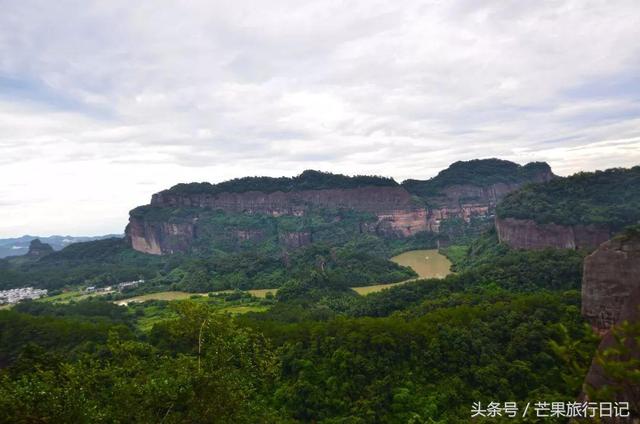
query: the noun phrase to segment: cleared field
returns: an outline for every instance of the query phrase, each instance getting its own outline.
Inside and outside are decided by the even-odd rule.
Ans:
[[[251,290],[247,290],[247,292],[256,297],[261,298],[265,298],[268,293],[272,293],[275,297],[276,292],[277,294],[277,289],[255,289]]]
[[[133,297],[113,302],[119,305],[126,305],[130,303],[135,303],[144,302],[148,300],[166,300],[166,301],[187,299],[193,296],[206,296],[208,293],[193,293],[177,291],[166,291],[164,292],[152,293]]]
[[[232,306],[219,309],[222,312],[226,312],[230,313],[234,315],[238,314],[242,314],[250,312],[265,312],[270,308],[267,306],[245,306],[240,305],[236,306]]]
[[[428,250],[419,250],[406,252],[390,259],[399,264],[412,267],[418,274],[420,278],[441,278],[450,273],[451,262],[443,255],[434,249]],[[149,300],[178,300],[187,299],[193,296],[205,296],[209,293],[192,293],[177,291],[167,291],[165,292],[153,293],[116,301],[115,304],[126,305],[133,302],[143,302]],[[352,289],[361,295],[365,295],[414,280],[410,279],[402,282],[386,284],[382,284],[360,287],[353,287]],[[265,298],[269,292],[275,296],[278,289],[254,289],[245,291],[258,298]],[[211,293],[218,294],[231,292],[231,290],[225,290]],[[237,307],[240,308],[257,308],[255,307]],[[243,313],[241,312],[229,311],[233,313]]]
[[[371,293],[380,291],[384,289],[399,285],[404,284],[410,281],[414,281],[414,279],[410,279],[405,281],[394,283],[374,285],[370,286],[356,287],[352,287],[352,290],[356,291],[359,295],[366,295]]]
[[[86,299],[90,297],[96,297],[101,296],[108,293],[95,293],[87,294],[82,291],[78,290],[74,290],[66,292],[57,295],[45,297],[38,299],[38,301],[46,302],[59,303],[67,303],[71,301],[78,301]]]

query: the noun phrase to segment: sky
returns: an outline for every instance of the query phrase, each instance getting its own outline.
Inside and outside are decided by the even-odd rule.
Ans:
[[[148,203],[151,194],[180,182],[203,181],[217,182],[246,175],[293,176],[306,169],[391,176],[397,180],[429,178],[454,161],[496,157],[522,163],[547,160],[556,174],[567,175],[580,171],[640,165],[640,3],[636,0],[558,0],[326,1],[322,0],[146,1],[0,0],[0,237],[61,234],[92,235],[123,232],[130,208]]]

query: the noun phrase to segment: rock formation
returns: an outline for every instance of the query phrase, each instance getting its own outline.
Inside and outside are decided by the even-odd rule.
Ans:
[[[351,210],[370,215],[372,219],[364,219],[358,224],[360,232],[376,234],[385,237],[408,237],[424,231],[439,232],[443,221],[458,217],[468,222],[474,217],[487,217],[491,215],[498,201],[508,193],[531,181],[545,181],[553,177],[547,164],[521,166],[510,162],[493,160],[458,162],[429,181],[410,180],[400,185],[393,180],[380,177],[351,177],[308,171],[295,178],[245,178],[214,185],[206,183],[196,184],[182,184],[153,195],[149,205],[131,211],[126,233],[134,250],[155,254],[167,254],[188,251],[197,241],[207,237],[200,219],[205,211],[255,216],[260,215],[272,217],[304,217],[313,211],[326,210]],[[307,229],[277,231],[275,238],[283,248],[292,249],[309,245],[315,236]],[[236,241],[263,240],[269,237],[267,233],[240,226],[228,229],[234,234],[223,236],[227,241],[234,237]],[[480,165],[497,175],[482,174],[478,181],[461,179],[460,172],[474,171]],[[493,170],[495,166],[507,167],[510,174]]]
[[[412,197],[403,187],[367,187],[348,189],[306,190],[302,191],[265,193],[252,191],[240,193],[200,194],[180,195],[168,192],[158,193],[152,196],[151,207],[161,209],[186,208],[198,210],[221,211],[232,214],[262,214],[274,217],[289,216],[302,217],[311,210],[326,209],[347,209],[369,213],[376,217],[376,222],[363,227],[363,231],[379,233],[391,237],[405,237],[427,230],[426,209],[415,202]],[[132,213],[126,233],[134,249],[140,251],[153,254],[167,254],[187,251],[198,234],[198,220],[197,216],[178,222],[156,221]],[[312,236],[307,230],[300,232],[285,232],[278,235],[281,244],[288,248],[296,248],[310,244]],[[247,229],[238,229],[234,231],[239,240],[247,240],[261,238],[260,233]]]
[[[38,239],[35,239],[30,242],[28,253],[25,255],[30,258],[39,258],[54,252],[54,250],[49,244],[43,243]]]
[[[496,218],[495,223],[499,240],[513,248],[528,249],[561,248],[578,249],[583,248],[592,249],[610,238],[611,234],[608,228],[591,225],[584,225],[566,226],[554,224],[541,224],[531,220],[508,218]]]
[[[617,345],[615,330],[620,323],[627,322],[635,324],[640,323],[640,229],[637,228],[602,244],[599,248],[585,259],[582,289],[582,315],[602,337],[598,350],[600,354]],[[627,380],[622,386],[611,377],[595,358],[585,378],[582,400],[588,400],[588,393],[592,390],[597,390],[607,386],[617,388],[614,401],[629,402],[635,413],[640,412],[640,387]],[[640,342],[628,337],[624,343],[626,353],[614,359],[623,362],[640,359]],[[617,419],[602,419],[606,423],[629,423],[634,422],[632,418],[621,418]]]
[[[622,235],[604,243],[596,250],[585,258],[582,288],[582,315],[598,333],[603,334],[609,330],[615,323],[620,322],[622,313],[626,305],[640,305],[640,297],[635,297],[631,294],[639,295],[640,286],[640,237],[630,237]]]
[[[544,184],[531,184],[504,197],[496,209],[496,227],[500,241],[514,248],[537,249],[548,247],[578,249],[583,248],[594,249],[627,226],[640,223],[640,166],[629,168],[614,168],[603,171],[581,172],[564,178],[555,178]]]

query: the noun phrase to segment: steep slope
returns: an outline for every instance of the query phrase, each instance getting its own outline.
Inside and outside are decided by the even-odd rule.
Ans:
[[[209,249],[236,250],[245,247],[267,246],[271,249],[295,249],[317,241],[346,242],[358,234],[372,234],[387,238],[405,238],[423,232],[439,233],[443,222],[455,218],[468,222],[474,217],[488,217],[499,199],[528,182],[546,181],[554,176],[547,164],[534,163],[523,166],[510,162],[492,159],[457,163],[428,181],[409,180],[400,185],[392,179],[374,176],[359,176],[351,177],[309,170],[294,178],[247,177],[216,184],[202,183],[180,184],[153,195],[150,204],[132,210],[126,233],[133,248],[139,251],[158,255]]]
[[[622,234],[602,244],[591,254],[585,258],[582,288],[582,314],[595,330],[602,334],[606,332],[615,324],[621,321],[624,309],[631,305],[640,306],[640,273],[640,227],[634,227],[627,230]]]
[[[585,248],[592,249],[609,239],[611,235],[626,226],[640,222],[640,165],[630,169],[613,169],[588,173],[579,173],[566,178],[558,178],[545,184],[531,185],[507,196],[497,207],[496,226],[500,240],[512,247],[518,248],[535,249],[548,247],[565,248]]]
[[[54,252],[54,250],[51,245],[42,242],[38,239],[34,239],[30,243],[29,249],[26,256],[33,258],[40,258]]]
[[[307,245],[314,241],[333,237],[330,233],[344,233],[343,241],[348,241],[349,234],[374,233],[388,237],[405,237],[426,230],[426,212],[422,206],[414,201],[409,193],[392,180],[380,177],[348,177],[314,171],[306,171],[299,176],[292,178],[247,178],[226,182],[219,185],[203,184],[182,184],[153,195],[151,204],[132,210],[126,233],[134,249],[153,254],[185,252],[194,247],[206,248],[205,244],[210,241],[214,248],[229,250],[259,244],[271,243],[287,248],[295,248]]]
[[[634,226],[613,239],[604,243],[595,251],[585,259],[582,289],[582,315],[602,337],[596,357],[593,361],[586,377],[584,387],[587,395],[608,392],[607,397],[620,402],[628,402],[636,415],[640,412],[640,387],[637,380],[637,364],[640,359],[640,283],[640,226]],[[611,420],[602,422],[635,422],[630,419],[617,421]]]
[[[548,164],[541,162],[532,162],[522,166],[512,162],[493,158],[480,160],[460,161],[454,163],[430,180],[406,180],[402,184],[409,192],[421,198],[428,207],[428,228],[432,231],[438,232],[444,220],[455,218],[461,218],[467,222],[473,217],[484,217],[492,214],[498,202],[508,194],[520,188],[527,183],[544,182],[549,181],[555,177]]]

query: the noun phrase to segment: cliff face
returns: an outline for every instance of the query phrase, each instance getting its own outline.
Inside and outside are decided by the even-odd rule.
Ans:
[[[582,289],[582,314],[595,330],[601,334],[605,333],[610,327],[619,321],[626,304],[640,305],[640,243],[640,237],[629,239],[618,237],[604,243],[595,251],[585,258]]]
[[[425,198],[429,206],[427,225],[430,231],[438,232],[443,220],[454,218],[461,218],[468,222],[474,217],[485,217],[491,215],[499,201],[508,194],[518,189],[527,183],[544,182],[551,180],[554,176],[550,169],[533,175],[528,181],[506,183],[500,182],[484,186],[479,186],[470,184],[449,186],[441,190],[439,195]]]
[[[125,230],[126,236],[130,241],[132,248],[141,252],[158,255],[175,253],[188,251],[192,245],[195,233],[195,219],[193,222],[181,223],[155,222],[148,222],[143,219],[131,216],[128,224]]]
[[[301,217],[313,209],[324,208],[336,210],[346,209],[373,214],[378,221],[362,224],[362,232],[372,232],[391,237],[406,237],[427,229],[427,210],[415,202],[406,190],[399,187],[366,187],[350,189],[307,190],[301,191],[267,193],[252,191],[240,193],[198,194],[178,194],[167,192],[153,194],[151,208],[187,208],[206,211],[223,211],[230,214],[267,215],[275,217],[288,216]],[[136,250],[152,254],[166,254],[188,251],[199,234],[198,216],[194,216],[190,219],[179,222],[170,222],[150,220],[132,214],[126,232],[132,246]],[[307,231],[285,231],[277,235],[278,241],[284,248],[291,249],[302,247],[311,243],[312,235]],[[233,231],[233,237],[238,241],[259,241],[266,238],[264,231],[240,228]]]
[[[629,169],[619,168],[593,172],[581,172],[568,177],[556,178],[545,184],[532,184],[506,196],[496,208],[498,233],[501,241],[515,248],[540,248],[547,247],[570,248],[595,248],[601,243],[609,239],[611,234],[615,233],[630,225],[640,222],[640,165]]]
[[[323,184],[316,178],[330,178],[338,183],[352,184],[358,177],[347,177],[308,171],[292,179],[249,178],[213,185],[207,183],[180,185],[153,195],[148,209],[159,211],[168,210],[188,210],[187,216],[177,218],[170,214],[159,218],[132,211],[126,233],[134,249],[151,254],[165,254],[188,251],[195,243],[218,230],[204,229],[198,221],[203,211],[219,211],[246,216],[304,217],[314,210],[351,210],[372,215],[374,220],[362,220],[358,225],[358,232],[376,234],[386,237],[408,237],[423,231],[439,232],[442,221],[459,217],[468,222],[474,217],[486,217],[491,215],[498,201],[507,194],[527,182],[546,181],[554,176],[545,164],[539,171],[528,173],[525,180],[505,182],[452,184],[437,177],[428,181],[412,180],[406,187],[391,180],[374,177],[371,185],[343,188],[302,189],[294,184]],[[264,240],[272,236],[285,250],[309,245],[315,236],[308,229],[286,230],[270,234],[262,229],[246,228],[241,225],[230,228],[230,234],[220,235],[229,244]],[[508,162],[509,169],[517,171],[523,167]],[[265,187],[265,191],[250,190],[242,191],[247,187]],[[478,167],[486,162],[479,161],[472,166]],[[457,182],[462,177],[456,174]]]
[[[341,189],[309,190],[285,192],[279,191],[269,193],[250,191],[238,193],[200,194],[181,195],[168,192],[161,192],[153,195],[151,205],[169,207],[191,207],[217,209],[232,213],[262,213],[275,216],[286,215],[301,215],[310,207],[351,209],[376,213],[393,211],[397,209],[403,210],[410,207],[411,195],[401,187],[372,187]]]
[[[618,341],[614,334],[615,326],[626,321],[633,324],[640,322],[640,233],[629,237],[617,237],[603,244],[594,252],[585,259],[582,289],[582,315],[602,337],[597,350],[601,353],[617,345]],[[601,389],[605,386],[622,387],[615,395],[615,401],[627,402],[636,407],[640,406],[640,394],[629,380],[622,386],[610,376],[594,358],[585,380],[585,388]],[[626,337],[623,343],[625,347],[623,355],[616,357],[617,361],[629,363],[640,359],[640,343],[632,337]],[[633,422],[632,418],[617,420],[603,420],[603,422]],[[581,400],[588,400],[588,396],[583,392]]]
[[[510,218],[496,218],[495,224],[499,240],[513,248],[528,249],[543,249],[548,247],[577,249],[582,248],[594,248],[610,238],[610,229],[591,225],[566,226],[554,224],[541,224],[534,221]]]

